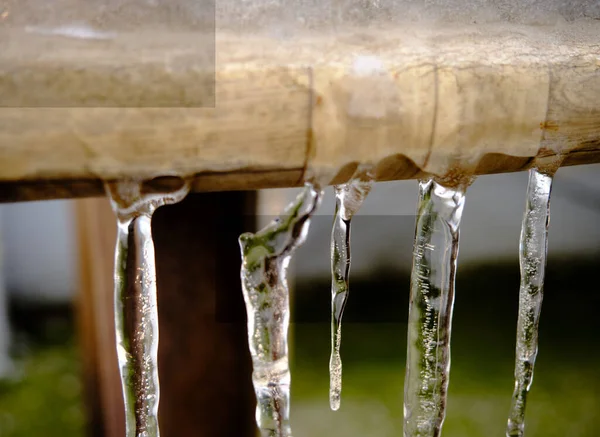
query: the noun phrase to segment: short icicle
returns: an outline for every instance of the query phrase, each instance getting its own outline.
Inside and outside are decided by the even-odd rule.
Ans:
[[[340,408],[342,383],[342,364],[340,352],[341,342],[341,325],[343,313],[348,298],[349,288],[349,275],[351,259],[350,244],[350,237],[351,219],[361,206],[371,189],[374,181],[373,176],[367,171],[359,170],[356,176],[345,184],[334,186],[336,201],[335,215],[331,237],[331,265],[332,279],[331,292],[332,296],[331,319],[331,353],[329,366],[330,374],[330,388],[329,397],[331,409],[335,411]]]
[[[287,269],[294,250],[303,243],[307,235],[311,216],[320,203],[322,191],[307,183],[304,190],[286,209],[280,216],[263,229],[255,234],[249,233],[242,234],[239,239],[242,256],[241,278],[248,319],[248,339],[253,365],[253,382],[257,400],[256,417],[257,424],[263,437],[291,437],[291,430],[289,417],[290,399],[290,375],[288,359],[289,293],[287,281]]]
[[[419,191],[411,282],[408,328],[408,347],[405,384],[404,411],[404,437],[436,437],[440,435],[445,414],[450,365],[450,340],[454,295],[454,287],[459,240],[459,227],[465,199],[466,183],[455,189],[430,179],[419,182]]]
[[[118,230],[115,254],[115,272],[114,270],[116,346],[125,407],[126,437],[159,437],[158,413],[159,397],[159,387],[157,361],[158,341],[158,322],[154,248],[151,232],[151,216],[159,206],[180,201],[186,196],[189,190],[189,185],[186,181],[180,189],[164,194],[142,194],[142,182],[127,180],[108,183],[105,186],[118,222]]]
[[[515,382],[506,433],[506,437],[520,437],[524,435],[526,399],[532,383],[534,367],[538,349],[538,331],[543,295],[543,287],[545,272],[547,249],[548,228],[550,216],[550,196],[555,168],[541,170],[533,167],[529,172],[526,208],[523,219],[520,240],[520,250],[519,254],[521,277],[519,296],[519,306],[517,327],[515,369],[514,373]]]

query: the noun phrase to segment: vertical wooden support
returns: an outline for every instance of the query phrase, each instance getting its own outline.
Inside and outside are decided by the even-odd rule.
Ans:
[[[84,374],[85,400],[89,423],[89,437],[123,437],[125,432],[123,402],[120,387],[115,346],[115,338],[113,300],[113,279],[114,249],[116,237],[116,223],[108,199],[80,199],[76,203],[79,242],[79,261],[80,281],[78,305],[79,337],[81,346]]]
[[[226,193],[191,194],[182,203],[158,209],[154,214],[152,226],[156,257],[159,317],[160,326],[159,361],[161,396],[159,416],[162,436],[219,437],[233,436],[246,437],[255,436],[253,392],[251,382],[251,362],[248,354],[243,300],[239,279],[240,258],[237,238],[241,232],[254,229],[255,193],[230,192]],[[114,348],[114,325],[112,307],[112,273],[115,227],[114,218],[106,200],[81,200],[78,209],[80,223],[82,278],[80,314],[82,343],[84,348],[87,400],[91,410],[92,428],[102,424],[105,434],[89,433],[94,436],[120,437],[124,436],[122,401]]]
[[[158,298],[160,329],[159,366],[161,389],[160,421],[162,435],[169,436],[243,437],[255,435],[253,395],[250,357],[248,352],[243,298],[239,276],[241,262],[237,240],[240,233],[253,228],[255,202],[254,193],[231,192],[227,193],[192,194],[181,203],[158,209],[155,213],[152,227],[156,253]]]

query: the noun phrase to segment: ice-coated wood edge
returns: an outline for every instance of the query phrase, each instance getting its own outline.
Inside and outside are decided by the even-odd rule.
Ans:
[[[600,30],[600,23],[587,23],[582,35],[567,31],[551,33],[485,28],[471,28],[426,34],[408,29],[365,36],[352,32],[325,37],[307,37],[298,42],[222,34],[217,37],[214,93],[199,91],[193,104],[213,107],[118,108],[125,88],[134,96],[144,96],[144,90],[167,79],[175,84],[169,90],[180,93],[197,77],[207,84],[207,69],[193,68],[196,52],[179,50],[179,37],[171,36],[160,57],[152,58],[144,45],[144,62],[135,62],[136,44],[150,44],[143,39],[120,42],[129,48],[128,73],[110,76],[115,47],[109,44],[85,45],[56,38],[24,36],[0,54],[0,163],[0,201],[10,201],[102,195],[102,181],[130,177],[150,179],[163,175],[193,176],[196,191],[218,191],[300,186],[307,177],[316,177],[325,184],[348,181],[358,164],[372,164],[378,180],[411,179],[430,173],[441,177],[458,171],[479,174],[521,171],[534,165],[535,157],[563,152],[566,166],[600,162],[600,46],[588,35]],[[103,107],[86,107],[88,95],[102,96]],[[177,66],[190,66],[182,76],[166,59],[177,58]],[[44,101],[63,102],[65,107],[39,107]],[[189,96],[182,95],[181,106],[190,105]],[[44,57],[37,56],[40,43],[46,48]],[[99,71],[113,79],[99,82]],[[155,187],[170,183],[165,180],[155,182]],[[164,52],[179,54],[165,59]]]

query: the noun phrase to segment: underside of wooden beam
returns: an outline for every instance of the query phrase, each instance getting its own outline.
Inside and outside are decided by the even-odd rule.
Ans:
[[[40,179],[31,181],[18,181],[0,182],[0,203],[12,202],[105,196],[102,179]],[[300,187],[303,183],[303,168],[281,171],[209,173],[199,174],[194,177],[192,191],[203,192],[246,190],[254,190],[268,188]],[[518,158],[494,153],[483,158],[475,174],[491,174],[523,171],[531,168],[535,160],[531,158]],[[381,164],[386,174],[379,176],[378,181],[414,179],[427,176],[412,163],[400,156],[393,157]],[[564,160],[562,166],[567,166],[600,163],[600,150],[596,149],[573,151]],[[147,186],[156,191],[167,191],[175,182],[165,181],[160,178],[155,180],[149,180]],[[348,180],[349,176],[358,165],[354,163],[343,169],[331,183],[342,183]]]

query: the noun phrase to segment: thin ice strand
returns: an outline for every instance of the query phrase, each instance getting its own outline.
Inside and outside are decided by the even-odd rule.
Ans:
[[[525,413],[527,396],[533,381],[534,366],[538,351],[538,333],[543,297],[543,290],[547,252],[548,227],[550,216],[550,200],[554,170],[532,168],[529,172],[526,207],[522,224],[519,255],[521,278],[519,294],[519,306],[517,326],[515,368],[514,375],[515,381],[506,433],[506,437],[523,437],[525,428]]]
[[[340,409],[342,384],[342,364],[340,351],[341,345],[341,326],[343,312],[347,302],[349,291],[349,274],[351,261],[350,238],[351,221],[353,216],[358,210],[371,190],[374,180],[372,175],[365,171],[345,184],[334,186],[334,190],[336,198],[336,205],[335,214],[331,237],[331,267],[332,277],[331,292],[332,296],[331,337],[331,353],[329,366],[330,374],[330,389],[329,396],[331,409],[335,411]]]

